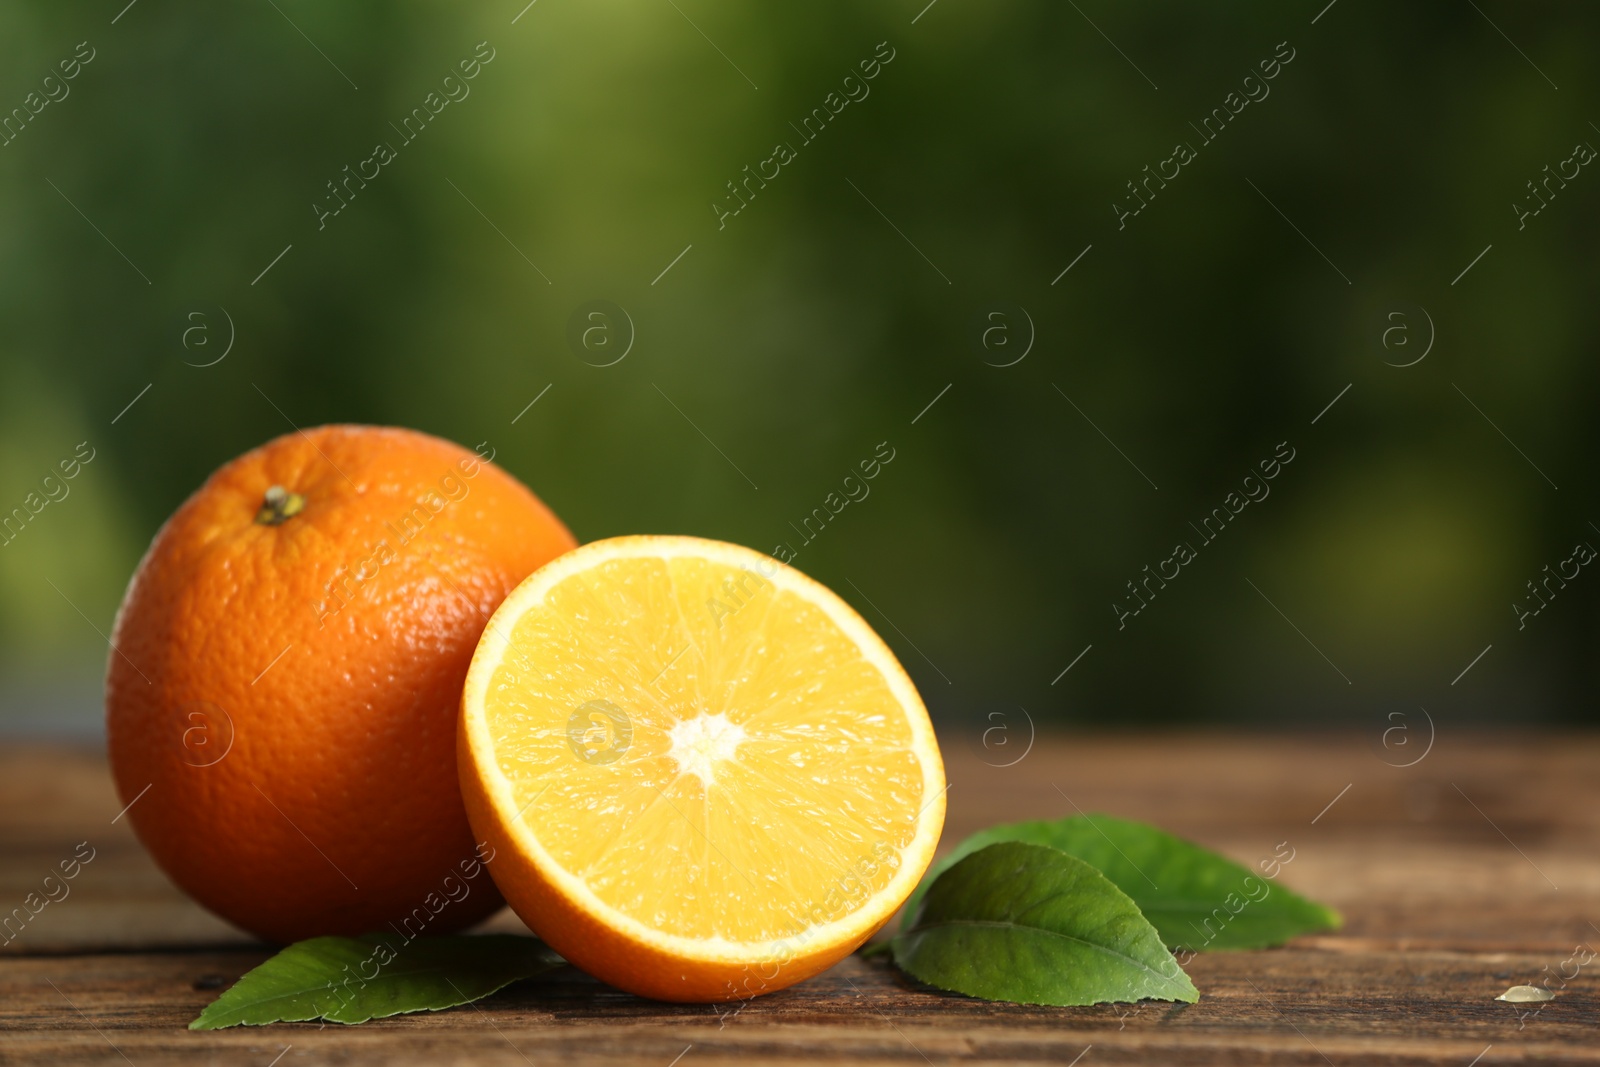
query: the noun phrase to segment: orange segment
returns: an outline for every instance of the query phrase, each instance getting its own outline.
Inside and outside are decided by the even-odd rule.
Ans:
[[[518,915],[572,962],[623,989],[669,1000],[726,1000],[772,991],[815,973],[853,951],[899,907],[930,861],[943,822],[943,770],[931,727],[914,687],[882,640],[838,596],[796,571],[750,549],[687,537],[628,537],[586,545],[537,571],[505,600],[480,641],[465,687],[459,758],[472,825],[498,852],[489,869]]]

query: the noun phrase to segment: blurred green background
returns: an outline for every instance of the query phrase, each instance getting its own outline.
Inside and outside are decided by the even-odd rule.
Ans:
[[[1497,725],[1594,720],[1597,578],[1584,571],[1520,629],[1515,604],[1582,539],[1600,547],[1595,473],[1597,173],[1584,165],[1534,217],[1530,183],[1600,138],[1594,57],[1600,10],[1575,5],[1246,3],[1219,8],[1002,2],[711,5],[702,0],[323,6],[288,0],[196,6],[31,1],[0,8],[0,108],[18,108],[0,157],[0,510],[19,506],[84,441],[95,457],[0,553],[0,729],[94,731],[109,624],[129,574],[162,519],[220,463],[295,426],[347,421],[408,425],[496,452],[586,540],[628,532],[682,532],[798,551],[794,564],[841,591],[894,646],[944,726],[977,745],[995,722],[1111,727],[1207,723],[1384,728],[1391,712]],[[1127,583],[1158,564],[1283,441],[1296,458],[1146,609],[1117,627]],[[795,530],[882,441],[896,458],[807,545]],[[473,53],[494,56],[409,144],[395,127]],[[1294,55],[1209,144],[1195,127],[1276,53]],[[317,203],[381,141],[397,155],[319,230]],[[1198,155],[1120,230],[1116,207],[1181,141]],[[727,184],[760,167],[782,141],[796,154],[736,217]],[[616,306],[596,348],[568,342],[573,315],[601,298]],[[796,127],[846,89],[858,94],[808,143]],[[893,52],[871,81],[846,83],[861,61]],[[59,63],[94,55],[64,84]]]

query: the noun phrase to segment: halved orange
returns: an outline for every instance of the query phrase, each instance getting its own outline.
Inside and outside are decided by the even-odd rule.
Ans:
[[[667,1001],[722,1001],[774,991],[819,972],[853,951],[897,911],[930,862],[943,825],[945,781],[934,734],[918,692],[883,640],[837,595],[785,564],[748,548],[690,537],[638,536],[599,541],[567,553],[531,575],[505,600],[484,632],[466,680],[457,753],[463,792],[475,833],[495,849],[487,868],[517,915],[571,963],[624,990]]]

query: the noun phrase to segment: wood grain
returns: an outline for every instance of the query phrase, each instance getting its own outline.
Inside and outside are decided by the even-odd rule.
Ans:
[[[882,961],[853,958],[810,982],[739,1006],[668,1006],[624,995],[569,969],[514,986],[476,1006],[346,1027],[304,1023],[193,1034],[184,1027],[225,985],[270,953],[180,897],[140,851],[108,783],[103,756],[92,749],[42,745],[0,747],[0,911],[14,907],[84,840],[96,850],[65,900],[48,905],[0,953],[0,1063],[167,1063],[290,1064],[668,1064],[727,1063],[816,1064],[1032,1063],[1133,1064],[1407,1064],[1600,1063],[1600,992],[1590,964],[1544,1007],[1493,1001],[1508,985],[1543,980],[1581,943],[1600,948],[1600,739],[1584,736],[1446,738],[1412,768],[1389,767],[1422,751],[1384,750],[1374,737],[1111,736],[1041,739],[1023,759],[983,747],[980,736],[944,736],[951,787],[946,844],[989,823],[1096,810],[1151,821],[1253,865],[1284,841],[1295,850],[1282,882],[1342,910],[1346,928],[1264,952],[1204,954],[1187,967],[1203,996],[1197,1005],[1141,1004],[1061,1009],[985,1003],[922,988]],[[492,926],[521,929],[506,912]]]

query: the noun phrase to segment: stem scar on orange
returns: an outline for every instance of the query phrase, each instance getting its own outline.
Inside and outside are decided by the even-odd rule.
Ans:
[[[403,429],[330,425],[277,438],[221,467],[160,529],[131,581],[115,623],[107,679],[108,748],[116,786],[139,838],[171,879],[208,909],[258,936],[279,942],[392,928],[408,936],[449,932],[481,920],[503,903],[485,869],[495,857],[471,835],[455,773],[454,741],[461,688],[477,641],[492,611],[525,576],[576,544],[568,530],[528,489],[480,455],[438,438]]]

